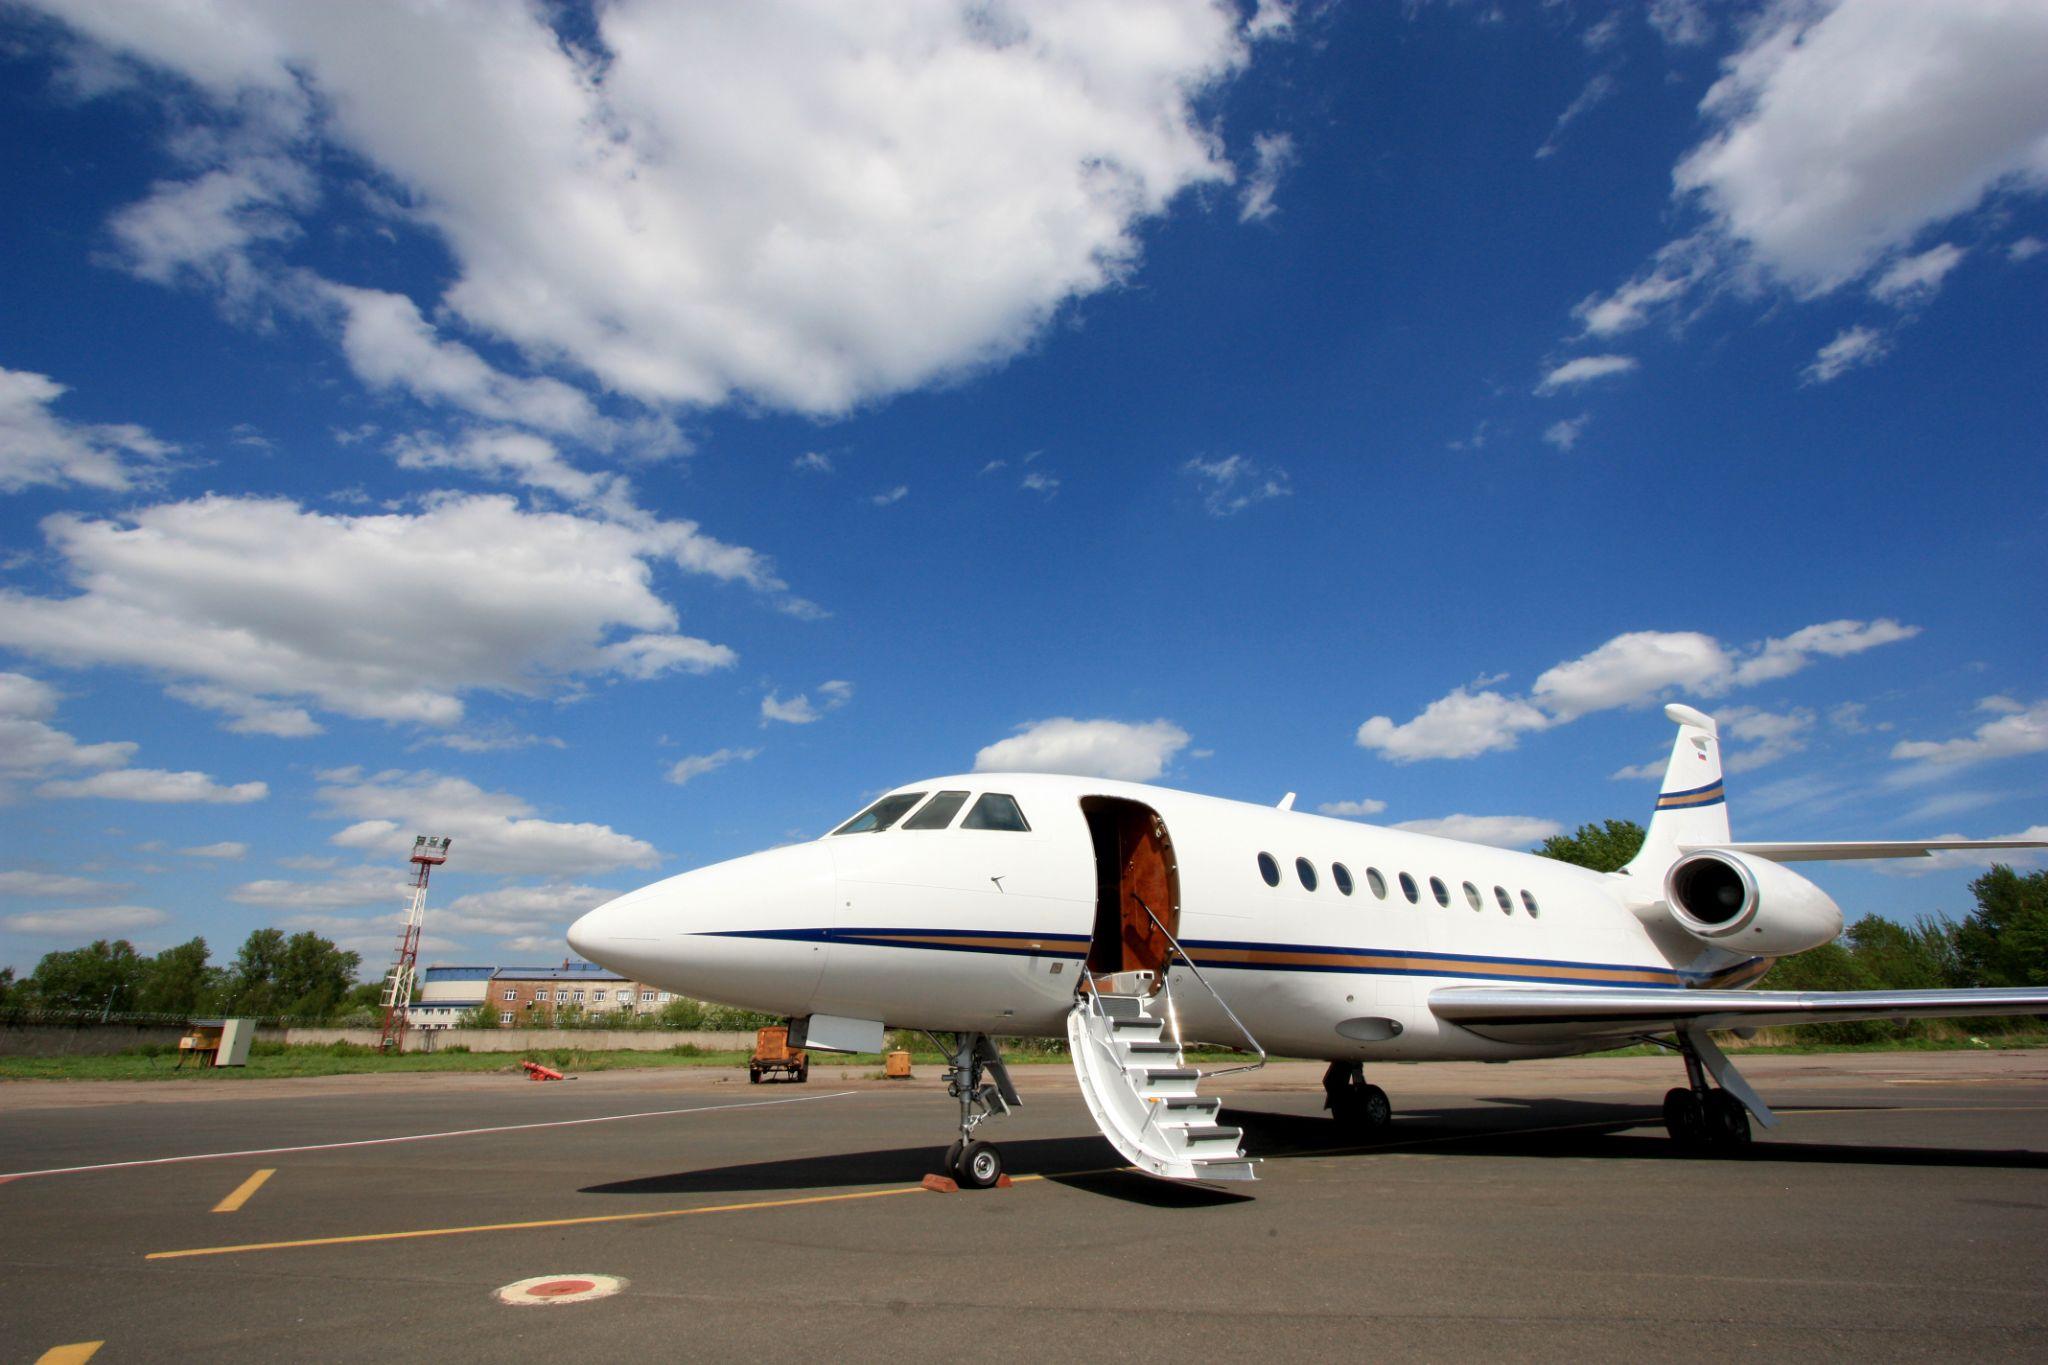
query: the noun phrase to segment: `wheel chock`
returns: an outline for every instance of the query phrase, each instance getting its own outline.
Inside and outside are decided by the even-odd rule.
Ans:
[[[957,1181],[949,1177],[937,1174],[926,1174],[921,1183],[923,1189],[933,1192],[947,1193],[958,1192],[959,1186]]]
[[[1006,1173],[999,1175],[994,1188],[1002,1189],[1011,1187],[1013,1183],[1009,1175]]]

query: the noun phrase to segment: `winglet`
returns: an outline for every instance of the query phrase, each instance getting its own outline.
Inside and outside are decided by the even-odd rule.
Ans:
[[[1297,793],[1290,791],[1277,803],[1277,809],[1284,811],[1291,811],[1293,807]]]

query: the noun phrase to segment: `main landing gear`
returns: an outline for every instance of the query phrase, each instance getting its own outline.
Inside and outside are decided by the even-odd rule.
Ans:
[[[1684,1058],[1689,1086],[1670,1089],[1663,1100],[1663,1119],[1671,1138],[1683,1148],[1733,1155],[1747,1149],[1753,1139],[1748,1108],[1728,1090],[1711,1085],[1694,1039],[1682,1031],[1677,1038],[1676,1048]]]
[[[943,1170],[965,1188],[991,1188],[1002,1178],[1003,1168],[1000,1152],[994,1144],[974,1138],[974,1130],[983,1122],[1006,1113],[1021,1102],[997,1048],[985,1033],[958,1033],[946,1076],[948,1093],[958,1100],[960,1107],[959,1138],[946,1151]]]
[[[1330,1111],[1333,1119],[1350,1135],[1369,1135],[1386,1127],[1391,1121],[1391,1105],[1385,1090],[1364,1080],[1362,1063],[1357,1061],[1330,1063],[1323,1079],[1326,1098],[1324,1107]]]

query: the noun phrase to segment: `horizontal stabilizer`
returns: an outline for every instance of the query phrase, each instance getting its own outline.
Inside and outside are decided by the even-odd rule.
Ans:
[[[1960,851],[2035,848],[2048,848],[2048,840],[1996,840],[1932,839],[1897,841],[1722,843],[1716,844],[1679,844],[1679,853],[1686,854],[1713,849],[1749,854],[1775,862],[1832,861],[1926,857],[1937,851]]]
[[[1685,1028],[1732,1029],[1875,1020],[1965,1016],[2048,1015],[2048,988],[1826,992],[1483,986],[1438,988],[1429,994],[1429,1007],[1437,1017],[1500,1041],[1537,1042],[1666,1033]]]

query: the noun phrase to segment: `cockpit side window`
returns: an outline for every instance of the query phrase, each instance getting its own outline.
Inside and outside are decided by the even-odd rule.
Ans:
[[[924,791],[888,795],[877,801],[861,814],[834,831],[835,835],[869,832],[881,832],[889,828],[924,797]]]
[[[966,801],[970,793],[966,791],[940,791],[901,827],[906,830],[927,830],[947,828],[955,815]]]
[[[1015,799],[1009,795],[991,792],[983,794],[976,802],[960,825],[961,829],[991,830],[1029,833],[1030,827]]]

